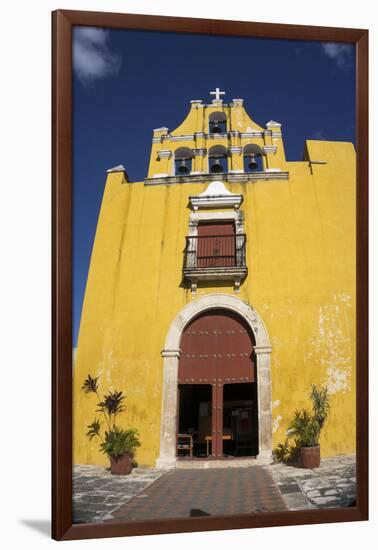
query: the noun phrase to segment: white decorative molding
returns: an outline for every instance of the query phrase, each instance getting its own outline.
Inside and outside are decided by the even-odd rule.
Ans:
[[[160,453],[155,466],[161,468],[175,468],[177,460],[176,453],[177,412],[179,353],[181,337],[184,329],[198,314],[215,309],[224,309],[232,311],[242,317],[248,324],[254,336],[255,343],[258,393],[258,409],[259,457],[265,458],[270,456],[272,449],[272,419],[270,359],[271,347],[268,333],[260,314],[246,302],[237,297],[227,294],[216,293],[204,296],[189,303],[176,315],[169,328],[162,353],[163,359],[163,383],[160,440]]]
[[[125,172],[125,167],[121,164],[106,170],[107,173],[124,172]]]
[[[262,354],[271,353],[272,349],[272,347],[270,346],[261,346],[263,345],[257,346],[258,345],[254,346],[254,350],[256,354]]]
[[[228,134],[226,133],[206,133],[204,137],[209,140],[222,139],[228,139]]]
[[[146,186],[152,185],[169,184],[202,183],[218,180],[229,182],[251,182],[265,180],[265,181],[278,180],[289,180],[289,171],[279,171],[271,172],[267,170],[262,171],[250,172],[235,172],[229,171],[222,174],[213,174],[206,172],[197,175],[173,176],[169,176],[165,174],[161,175],[156,175],[150,178],[145,178],[144,182]]]
[[[269,128],[273,127],[277,127],[281,128],[282,125],[279,123],[275,121],[271,120],[270,121],[266,123],[266,127]]]
[[[195,148],[193,149],[192,150],[194,155],[196,156],[200,156],[204,157],[205,156],[207,151],[206,148]]]
[[[166,173],[157,173],[159,174],[154,174],[152,177],[152,179],[162,178],[166,178],[170,176]]]
[[[179,349],[165,349],[161,351],[161,356],[164,358],[169,357],[173,357],[180,358],[181,354],[181,350]]]
[[[240,137],[243,139],[252,139],[258,137],[258,138],[262,138],[264,135],[264,131],[254,130],[251,132],[242,132],[240,133]]]
[[[159,128],[153,129],[154,134],[156,132],[160,132],[167,133],[169,132],[169,128],[165,127],[161,127]]]
[[[229,105],[232,107],[236,107],[243,106],[244,99],[232,99],[232,103]]]
[[[277,150],[277,145],[272,145],[274,146],[263,146],[263,151],[266,155],[267,154],[269,153],[276,154]]]
[[[161,151],[157,151],[157,154],[159,159],[170,158],[172,156],[172,152],[169,150],[159,150]]]
[[[194,136],[193,134],[183,135],[174,135],[170,134],[169,136],[169,140],[172,141],[190,141],[194,140]]]
[[[243,148],[240,146],[230,146],[228,149],[230,154],[234,153],[239,154],[242,152]]]
[[[191,105],[195,106],[199,106],[203,107],[203,103],[202,100],[192,100],[190,101]]]
[[[189,267],[183,270],[185,278],[190,281],[191,289],[192,294],[196,293],[197,287],[199,281],[233,281],[234,287],[234,291],[239,294],[240,290],[240,286],[242,281],[246,278],[248,271],[247,266],[235,267],[226,267],[204,268],[197,269]]]
[[[196,196],[189,196],[189,202],[192,209],[196,210],[200,208],[217,208],[230,207],[239,208],[243,200],[243,196],[239,194],[235,194],[229,191],[225,186],[223,182],[218,180],[210,183],[204,192]]]

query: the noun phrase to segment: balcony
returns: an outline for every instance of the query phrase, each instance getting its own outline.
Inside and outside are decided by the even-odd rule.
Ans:
[[[196,236],[190,236],[186,237],[186,244],[184,252],[184,262],[183,273],[186,280],[190,281],[193,293],[195,292],[199,281],[233,281],[235,290],[239,291],[241,281],[247,276],[248,270],[246,264],[246,234],[238,234],[236,235]]]

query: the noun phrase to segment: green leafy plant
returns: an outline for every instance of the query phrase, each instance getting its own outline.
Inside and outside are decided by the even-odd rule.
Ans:
[[[306,409],[295,410],[293,419],[290,423],[287,431],[289,438],[294,438],[296,445],[300,447],[312,447],[317,445],[319,434],[319,425],[317,419],[313,416],[311,412]]]
[[[279,443],[275,449],[273,449],[272,453],[273,457],[273,461],[276,463],[294,464],[298,461],[300,447],[298,447],[296,443],[291,444],[288,437],[283,444]]]
[[[102,452],[117,459],[127,453],[133,456],[135,452],[136,448],[140,446],[139,435],[138,431],[132,428],[124,430],[116,426],[109,431],[105,432],[105,440],[99,445]]]
[[[284,443],[279,443],[275,449],[273,449],[273,461],[276,463],[282,462],[286,463],[289,461],[290,455],[290,447],[288,439],[286,439]]]
[[[320,435],[329,414],[330,407],[328,391],[326,387],[313,385],[309,396],[312,403],[312,411],[303,408],[295,411],[292,419],[288,427],[286,443],[280,443],[273,451],[273,458],[274,462],[292,463],[296,461],[301,447],[313,447],[319,444]]]
[[[133,428],[125,430],[116,425],[117,416],[126,410],[124,404],[125,396],[122,391],[111,391],[101,397],[99,393],[99,388],[98,377],[93,377],[89,374],[82,386],[82,391],[87,395],[92,393],[97,396],[97,412],[102,415],[106,425],[105,433],[102,436],[102,423],[97,417],[88,427],[87,437],[91,440],[97,436],[101,442],[100,445],[100,450],[109,456],[117,459],[124,454],[128,453],[133,456],[135,452],[136,448],[140,446],[139,434],[137,430]]]

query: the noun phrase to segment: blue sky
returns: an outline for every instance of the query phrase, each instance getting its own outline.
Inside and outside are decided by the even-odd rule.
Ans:
[[[227,92],[223,99],[226,103],[234,98],[243,98],[245,107],[253,119],[263,127],[271,119],[281,122],[287,159],[301,161],[305,138],[355,142],[355,46],[315,42],[208,36],[77,27],[74,32],[73,45],[74,74],[73,91],[73,315],[73,344],[76,345],[84,293],[93,241],[105,182],[107,169],[119,164],[124,164],[131,181],[142,181],[147,173],[153,128],[165,126],[173,130],[186,117],[192,99],[211,100],[209,92],[217,87]]]

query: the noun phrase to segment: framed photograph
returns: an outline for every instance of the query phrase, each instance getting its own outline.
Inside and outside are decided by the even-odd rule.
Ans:
[[[368,30],[57,10],[53,15],[53,182],[53,538],[59,540],[368,520],[368,344],[367,284],[368,224]]]

